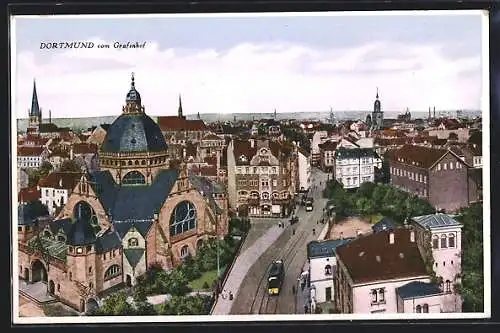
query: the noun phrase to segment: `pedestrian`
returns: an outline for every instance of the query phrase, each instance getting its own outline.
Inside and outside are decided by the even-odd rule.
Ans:
[[[229,300],[233,300],[234,297],[232,292],[230,290],[229,292]]]
[[[296,288],[294,284],[292,287],[292,294],[295,295],[296,293]]]
[[[315,235],[316,231],[313,227],[312,234]]]
[[[294,228],[292,232],[293,234],[294,236],[295,234],[295,230]]]
[[[308,306],[306,303],[304,306],[304,313],[307,314],[308,312]]]

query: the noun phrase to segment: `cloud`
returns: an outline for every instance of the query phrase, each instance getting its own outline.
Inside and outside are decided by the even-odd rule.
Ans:
[[[179,93],[183,95],[183,108],[187,114],[208,113],[272,112],[275,108],[280,112],[327,111],[331,105],[336,110],[371,110],[376,87],[380,89],[383,108],[388,111],[415,110],[426,111],[430,105],[440,109],[479,109],[481,100],[481,55],[462,55],[454,53],[452,58],[445,52],[447,45],[424,45],[378,41],[352,48],[315,49],[301,45],[286,43],[265,44],[242,43],[221,53],[213,49],[163,49],[154,41],[148,41],[145,49],[113,49],[113,41],[104,41],[97,37],[89,39],[97,45],[110,44],[111,48],[51,50],[38,50],[36,54],[21,51],[16,58],[16,87],[15,106],[18,117],[26,117],[31,100],[32,80],[36,78],[40,104],[45,110],[52,109],[52,117],[119,115],[130,84],[130,73],[135,71],[137,88],[141,94],[147,113],[151,115],[170,115],[176,113]]]

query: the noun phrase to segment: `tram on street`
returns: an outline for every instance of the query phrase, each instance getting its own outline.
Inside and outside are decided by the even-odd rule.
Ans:
[[[268,283],[268,291],[269,295],[279,295],[284,278],[284,264],[282,260],[276,260],[271,264],[269,272]]]
[[[308,198],[305,203],[305,210],[308,211],[313,211],[313,200],[312,198]]]

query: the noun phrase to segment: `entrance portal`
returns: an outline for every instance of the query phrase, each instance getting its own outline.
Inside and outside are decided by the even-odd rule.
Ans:
[[[93,298],[89,298],[86,303],[86,313],[92,313],[96,312],[99,308],[98,302],[94,299]]]
[[[32,266],[32,281],[30,282],[35,282],[42,281],[47,282],[47,272],[45,267],[41,261],[37,259],[38,260],[33,261]]]

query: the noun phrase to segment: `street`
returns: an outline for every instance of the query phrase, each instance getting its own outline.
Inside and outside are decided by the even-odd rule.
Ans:
[[[298,212],[299,222],[291,227],[289,221],[285,225],[286,229],[252,266],[245,277],[232,305],[231,314],[295,314],[296,296],[292,291],[293,286],[297,286],[297,280],[300,275],[307,256],[306,246],[308,242],[316,239],[324,225],[318,222],[322,217],[324,208],[326,204],[326,200],[322,198],[322,190],[328,175],[314,168],[311,175],[311,193],[314,199],[314,208],[312,212],[306,212],[304,207],[298,206]],[[273,260],[282,259],[285,267],[285,275],[280,294],[276,296],[268,296],[267,289],[268,270]],[[315,228],[315,234],[312,233]]]

